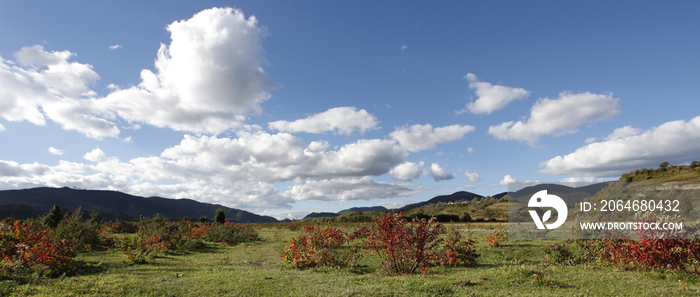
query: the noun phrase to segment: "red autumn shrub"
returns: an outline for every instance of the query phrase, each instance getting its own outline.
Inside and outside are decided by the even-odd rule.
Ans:
[[[359,229],[355,229],[350,235],[348,235],[349,240],[360,239],[364,239],[368,237],[371,233],[371,230],[366,227],[367,226],[363,226]]]
[[[4,227],[0,230],[0,277],[11,277],[11,273],[33,271],[43,274],[54,275],[59,273],[69,271],[73,266],[72,260],[75,255],[75,250],[76,246],[75,242],[66,240],[58,241],[50,236],[52,230],[35,228],[33,223],[26,225],[21,222],[17,221],[12,224]]]
[[[151,236],[137,237],[123,241],[120,248],[127,255],[129,263],[146,263],[148,259],[150,259],[165,252],[171,245],[170,241],[165,241],[158,235],[149,235]]]
[[[619,239],[604,238],[598,241],[582,240],[583,247],[593,256],[604,262],[615,264],[631,264],[646,269],[660,268],[667,269],[679,269],[683,270],[691,264],[697,273],[697,265],[700,260],[700,241],[695,238],[698,233],[697,226],[687,226],[682,230],[639,230],[635,233],[641,239],[635,240],[625,238]],[[636,220],[639,224],[655,222],[661,224],[668,222],[680,222],[680,216],[661,215],[650,213],[646,213]]]
[[[433,266],[436,261],[440,258],[437,248],[442,239],[438,238],[441,233],[445,231],[444,227],[433,219],[428,220],[415,218],[410,223],[401,217],[401,213],[395,214],[385,215],[375,221],[374,229],[365,242],[366,247],[375,251],[380,257],[385,268],[389,273],[396,274],[412,274],[416,272],[418,268]]]
[[[305,268],[319,266],[348,267],[357,259],[357,248],[343,245],[351,241],[346,233],[337,228],[329,227],[322,229],[319,226],[313,225],[304,227],[303,233],[298,237],[293,238],[289,246],[285,248],[281,254],[282,260],[296,268]]]
[[[496,247],[501,245],[503,241],[507,240],[507,235],[505,232],[501,231],[494,231],[487,233],[485,236],[486,241],[485,245],[490,246]]]
[[[443,265],[462,266],[467,267],[476,265],[476,260],[480,255],[476,251],[474,247],[474,241],[468,238],[461,242],[461,233],[457,231],[450,231],[445,239],[445,244],[443,250],[443,254],[440,260],[440,264]]]

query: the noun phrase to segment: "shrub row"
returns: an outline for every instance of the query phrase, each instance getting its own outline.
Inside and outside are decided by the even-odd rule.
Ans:
[[[37,226],[33,222],[27,225],[19,221],[17,221],[10,225],[5,225],[0,228],[0,278],[21,278],[32,274],[53,276],[70,270],[73,266],[73,259],[77,245],[74,241],[66,240],[59,240],[52,234],[50,229],[43,229]]]
[[[297,269],[320,266],[351,267],[359,257],[356,239],[362,239],[362,245],[372,253],[380,256],[385,271],[391,274],[415,274],[420,268],[424,272],[430,267],[438,265],[469,266],[475,266],[478,255],[474,248],[474,242],[469,239],[462,240],[461,233],[455,231],[449,232],[445,239],[441,238],[443,234],[447,233],[445,227],[433,219],[427,220],[414,218],[410,223],[399,214],[385,214],[375,220],[373,230],[364,227],[355,230],[350,234],[344,233],[339,229],[332,227],[307,226],[300,236],[292,238],[291,242],[281,253],[282,260]]]

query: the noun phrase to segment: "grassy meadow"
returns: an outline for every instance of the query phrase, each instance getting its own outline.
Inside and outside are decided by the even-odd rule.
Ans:
[[[506,240],[501,246],[491,247],[485,245],[485,232],[465,231],[463,235],[476,241],[476,249],[480,256],[476,267],[431,267],[425,274],[403,275],[389,275],[381,269],[380,257],[364,252],[356,266],[349,268],[320,267],[301,270],[294,269],[281,260],[280,253],[289,243],[291,238],[299,235],[301,231],[282,228],[270,224],[256,227],[260,240],[232,245],[208,242],[206,247],[195,252],[169,252],[141,264],[127,264],[125,255],[117,249],[95,249],[79,254],[76,258],[81,267],[75,273],[55,278],[37,278],[22,284],[7,280],[2,281],[2,293],[11,296],[696,296],[700,294],[700,280],[692,271],[658,270],[644,270],[631,267],[599,265],[557,265],[545,262],[544,248],[559,241],[527,240]],[[501,228],[487,223],[475,224],[454,223],[445,225],[449,229],[468,230]],[[359,227],[362,223],[334,224],[347,232]]]

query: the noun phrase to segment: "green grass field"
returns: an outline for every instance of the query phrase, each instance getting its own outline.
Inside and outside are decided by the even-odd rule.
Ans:
[[[258,230],[261,240],[232,246],[210,243],[207,250],[186,254],[168,254],[144,264],[124,264],[125,256],[118,250],[95,250],[78,255],[77,260],[91,264],[76,275],[47,279],[37,279],[26,284],[14,285],[9,281],[2,281],[2,293],[13,296],[277,296],[678,296],[697,296],[700,292],[700,279],[694,273],[665,270],[648,271],[617,266],[579,265],[573,266],[543,265],[544,247],[557,241],[544,241],[510,240],[500,247],[486,247],[483,232],[464,232],[477,242],[477,250],[481,255],[478,266],[472,268],[432,267],[424,275],[390,276],[380,271],[380,259],[376,255],[364,254],[358,266],[349,270],[325,267],[302,270],[292,269],[281,261],[279,253],[299,231],[266,227]],[[489,228],[489,225],[446,224],[448,228],[461,229]],[[344,224],[342,228],[349,231],[360,225]],[[546,283],[535,281],[535,275]]]

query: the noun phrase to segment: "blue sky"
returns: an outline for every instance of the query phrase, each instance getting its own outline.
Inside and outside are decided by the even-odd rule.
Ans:
[[[355,206],[383,205],[391,208],[464,189],[487,196],[507,190],[507,182],[589,182],[617,179],[621,173],[662,163],[684,164],[700,159],[700,54],[700,4],[689,0],[670,3],[637,1],[595,2],[494,1],[428,2],[273,1],[121,2],[109,3],[25,1],[0,5],[0,190],[44,186],[118,190],[137,195],[196,199],[283,218],[300,218],[312,211],[336,211]]]

